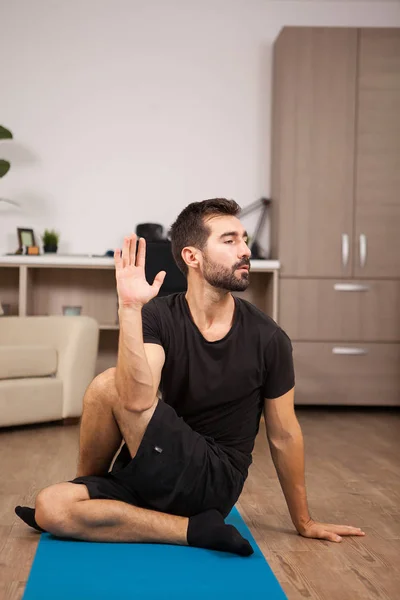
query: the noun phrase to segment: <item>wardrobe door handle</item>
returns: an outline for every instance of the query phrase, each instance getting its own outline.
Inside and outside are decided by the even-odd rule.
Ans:
[[[363,269],[366,263],[367,253],[367,238],[365,234],[360,234],[359,239],[359,245],[360,263],[360,267]]]
[[[342,265],[344,269],[347,266],[349,258],[349,235],[347,234],[342,234]]]
[[[369,291],[370,289],[370,285],[363,284],[341,283],[338,283],[334,284],[334,290],[339,291],[351,291],[349,292],[358,291]]]
[[[364,355],[368,353],[368,350],[364,348],[339,347],[334,347],[333,349],[332,347],[332,353],[338,355]]]

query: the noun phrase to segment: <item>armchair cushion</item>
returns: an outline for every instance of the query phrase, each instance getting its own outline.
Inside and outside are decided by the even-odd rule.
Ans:
[[[0,380],[30,377],[37,377],[50,376],[55,374],[57,370],[57,352],[55,348],[39,345],[14,345],[0,346]]]
[[[27,378],[4,380],[0,381],[0,424],[2,427],[22,424],[26,424],[56,420],[61,418],[63,410],[63,382],[59,379],[54,377],[48,378]]]

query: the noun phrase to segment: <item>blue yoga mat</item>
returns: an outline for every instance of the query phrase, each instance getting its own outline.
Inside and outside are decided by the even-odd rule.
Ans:
[[[255,551],[250,557],[241,557],[228,553],[175,545],[153,544],[99,543],[60,539],[42,533],[28,580],[23,600],[128,600],[132,599],[145,600],[198,600],[243,600],[247,598],[264,598],[270,600],[285,600],[286,596],[236,508],[233,508],[225,521],[236,527],[245,538],[249,540]]]

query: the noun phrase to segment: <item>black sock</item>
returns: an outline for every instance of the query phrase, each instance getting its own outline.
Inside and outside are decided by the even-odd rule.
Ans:
[[[249,542],[243,538],[234,526],[225,524],[223,517],[216,509],[212,509],[189,518],[189,522],[187,534],[188,545],[192,546],[229,552],[245,556],[251,555],[254,551]]]
[[[40,527],[36,522],[35,517],[35,512],[34,508],[17,506],[15,508],[15,512],[26,524],[40,532],[46,531]]]

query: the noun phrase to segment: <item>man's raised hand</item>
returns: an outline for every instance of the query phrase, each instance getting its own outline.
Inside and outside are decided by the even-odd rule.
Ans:
[[[157,274],[152,285],[147,282],[145,275],[146,243],[145,238],[139,238],[138,250],[136,256],[136,242],[137,238],[136,234],[132,234],[124,238],[123,250],[115,249],[114,256],[119,307],[124,307],[141,308],[148,302],[158,294],[167,272],[162,271]]]

